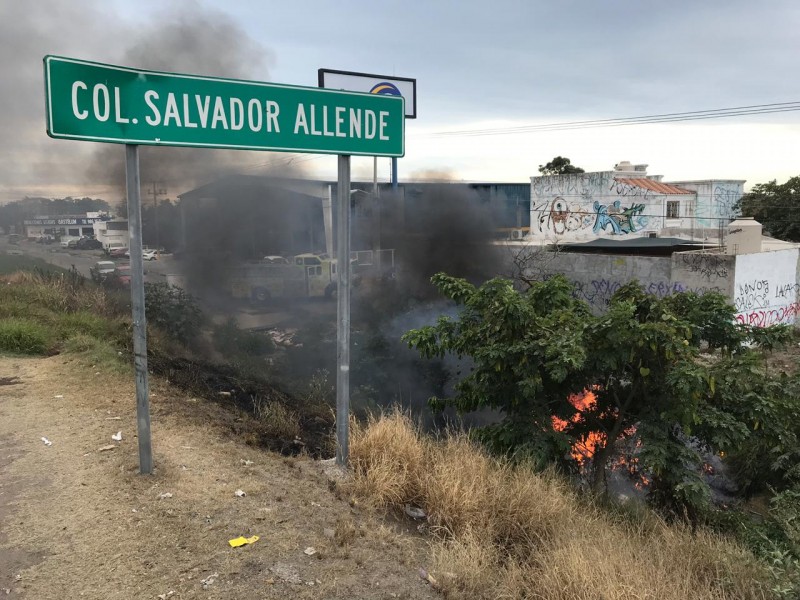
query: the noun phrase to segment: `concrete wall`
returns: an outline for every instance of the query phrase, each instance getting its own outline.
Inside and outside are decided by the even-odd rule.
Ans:
[[[692,291],[699,294],[710,292],[722,293],[732,300],[735,266],[735,257],[722,254],[716,251],[691,251],[674,253],[671,257],[671,279],[678,291]]]
[[[707,180],[699,181],[668,182],[673,185],[696,192],[697,198],[695,227],[700,228],[717,228],[721,222],[725,226],[735,215],[734,206],[743,195],[744,180]]]
[[[606,309],[612,295],[625,284],[635,279],[639,281],[647,291],[661,297],[668,295],[676,291],[670,280],[670,257],[646,257],[605,255],[590,253],[564,253],[557,255],[547,263],[547,272],[564,274],[575,286],[574,296],[587,302],[595,312],[601,312]]]
[[[691,212],[687,209],[694,202],[694,194],[680,195],[665,195],[620,181],[614,178],[644,177],[644,173],[608,171],[568,175],[531,177],[531,237],[565,241],[595,239],[599,237],[638,236],[650,231],[658,231],[665,227],[666,200],[681,200],[681,219],[670,220],[671,226],[687,228],[691,222],[685,218]]]
[[[625,284],[637,279],[647,292],[662,297],[676,293],[690,291],[699,294],[714,292],[723,294],[737,309],[737,322],[758,326],[767,326],[777,324],[800,324],[800,250],[791,249],[732,256],[713,251],[698,251],[674,253],[669,257],[627,256],[564,252],[554,255],[546,264],[548,274],[562,273],[575,285],[574,296],[586,301],[597,314],[606,309],[612,295]]]
[[[743,195],[744,180],[713,180],[668,182],[670,184],[687,190],[692,193],[663,195],[619,180],[627,178],[647,178],[659,181],[660,176],[647,176],[645,172],[633,171],[606,171],[568,175],[531,177],[531,194],[530,229],[532,237],[562,241],[595,239],[599,237],[638,236],[656,230],[666,235],[692,235],[696,237],[716,237],[719,226],[725,225],[736,216],[734,206]],[[666,203],[670,200],[680,201],[680,218],[666,220]]]
[[[735,256],[736,261],[733,300],[737,310],[737,320],[742,323],[759,326],[767,326],[777,324],[795,324],[799,307],[798,260],[800,253],[799,249],[789,249],[749,254]]]

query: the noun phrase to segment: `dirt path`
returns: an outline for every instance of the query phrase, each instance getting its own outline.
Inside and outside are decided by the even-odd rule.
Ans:
[[[0,358],[0,598],[56,599],[75,598],[119,599],[142,598],[433,598],[437,595],[417,577],[418,568],[425,565],[426,545],[419,537],[387,526],[337,498],[318,463],[307,459],[288,459],[247,446],[229,433],[236,420],[247,418],[176,392],[163,382],[153,381],[152,426],[156,474],[139,476],[133,378],[109,376],[62,355],[46,359]],[[228,546],[229,538],[258,535],[258,542],[238,548]],[[121,430],[124,440],[115,443],[110,436]],[[308,546],[317,549],[312,557],[303,553]],[[244,498],[234,495],[239,488],[247,493]]]

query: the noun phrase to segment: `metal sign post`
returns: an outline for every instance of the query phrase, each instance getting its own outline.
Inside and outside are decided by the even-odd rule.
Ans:
[[[351,271],[350,258],[350,155],[339,155],[338,160],[338,180],[337,189],[338,213],[337,236],[337,344],[336,405],[336,427],[337,443],[336,464],[342,467],[346,466],[349,458],[349,412],[350,390],[349,383],[350,355],[350,275]]]
[[[142,473],[153,472],[148,394],[147,355],[138,144],[338,154],[339,163],[338,284],[337,461],[342,466],[348,459],[350,331],[350,155],[403,157],[406,105],[400,93],[387,95],[385,85],[368,93],[336,90],[142,70],[63,57],[44,56],[44,64],[47,134],[53,138],[126,144],[126,174],[131,264],[131,287],[140,467]]]
[[[152,474],[153,466],[151,439],[147,361],[146,325],[142,244],[142,227],[138,145],[126,144],[126,179],[129,234],[130,241],[129,246],[131,269],[131,295],[132,305],[134,361],[137,404],[137,429],[139,450],[140,470],[141,474]]]

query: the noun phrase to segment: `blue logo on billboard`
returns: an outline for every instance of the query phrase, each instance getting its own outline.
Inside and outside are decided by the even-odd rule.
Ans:
[[[394,84],[387,82],[381,82],[372,87],[369,93],[374,94],[383,95],[402,96],[402,95],[398,88]]]

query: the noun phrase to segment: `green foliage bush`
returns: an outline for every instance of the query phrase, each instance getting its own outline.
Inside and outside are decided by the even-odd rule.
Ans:
[[[560,276],[531,284],[527,291],[517,291],[510,280],[494,279],[477,288],[464,280],[440,273],[431,279],[441,293],[460,307],[458,317],[440,317],[437,324],[405,333],[404,340],[428,359],[450,354],[471,359],[471,371],[456,384],[453,397],[433,399],[435,404],[467,412],[486,407],[503,411],[503,422],[484,429],[479,435],[496,451],[532,459],[539,464],[569,464],[569,448],[593,435],[599,441],[591,458],[590,483],[597,492],[604,489],[607,468],[623,440],[636,440],[638,469],[650,480],[648,499],[669,513],[696,520],[711,498],[702,474],[702,451],[733,453],[744,448],[760,457],[753,469],[770,475],[769,483],[791,484],[792,459],[797,457],[797,439],[793,430],[800,417],[795,386],[768,378],[757,344],[773,349],[788,339],[784,329],[757,330],[734,323],[734,309],[720,295],[681,294],[663,299],[646,293],[636,281],[619,288],[603,315],[592,315],[587,304],[572,297],[570,282]],[[569,399],[572,394],[592,391],[595,401],[579,410]],[[704,357],[701,348],[721,353]]]
[[[18,318],[0,319],[0,351],[18,354],[39,355],[47,353],[51,346],[52,341],[50,335],[50,331],[42,325],[34,321]]]
[[[163,283],[145,283],[146,320],[151,324],[157,327],[172,338],[183,344],[187,344],[199,333],[203,320],[201,311],[195,299],[189,294],[180,288]]]

